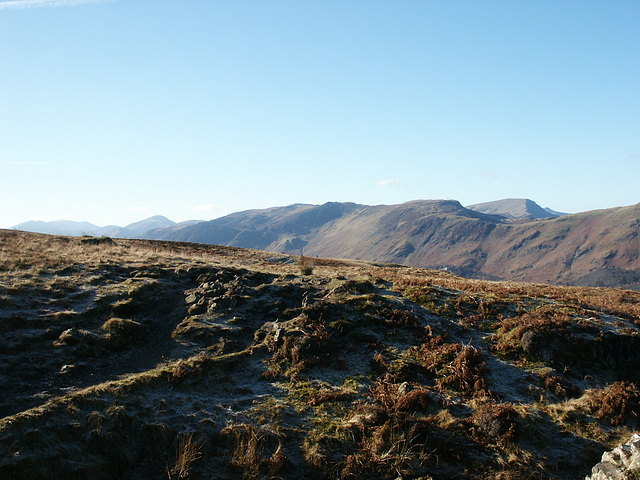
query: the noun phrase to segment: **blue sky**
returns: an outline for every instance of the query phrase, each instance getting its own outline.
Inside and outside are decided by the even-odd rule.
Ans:
[[[0,228],[28,220],[85,220],[100,225],[130,223],[159,213],[176,221],[215,218],[235,211],[296,203],[350,201],[366,204],[393,204],[418,199],[452,198],[465,205],[505,198],[528,198],[559,211],[574,212],[639,203],[640,167],[640,1],[374,1],[284,1],[146,0],[76,1],[0,1]]]

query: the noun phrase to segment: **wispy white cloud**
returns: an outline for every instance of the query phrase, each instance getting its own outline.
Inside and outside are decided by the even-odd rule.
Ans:
[[[103,3],[107,1],[113,1],[111,0],[0,0],[0,9],[19,8],[46,7],[56,7],[71,6],[83,4],[98,3]]]
[[[497,174],[492,172],[477,172],[476,175],[478,176],[495,179],[499,178],[501,177]]]
[[[0,162],[0,166],[40,166],[51,165],[51,162]]]
[[[399,184],[401,180],[395,179],[388,179],[380,181],[375,183],[380,187],[385,188],[390,186]]]
[[[145,212],[149,211],[149,207],[143,206],[133,206],[129,208],[130,211],[135,212]]]
[[[206,212],[216,210],[220,208],[219,206],[212,204],[207,204],[205,205],[193,206],[189,207],[190,212],[191,211],[202,212]]]

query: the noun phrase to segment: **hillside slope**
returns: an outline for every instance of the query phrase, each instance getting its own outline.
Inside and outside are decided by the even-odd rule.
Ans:
[[[367,206],[354,204],[330,203],[321,206],[299,205],[243,212],[170,232],[157,231],[158,237],[172,240],[227,245],[314,256],[358,259],[434,268],[448,268],[469,276],[537,282],[640,288],[640,205],[595,211],[522,223],[505,223],[502,216],[484,214],[463,207],[457,201],[439,200],[435,201],[416,201],[398,205]]]
[[[238,212],[213,220],[186,227],[179,230],[156,230],[151,239],[159,239],[214,244],[281,252],[286,251],[302,251],[307,244],[305,239],[316,235],[320,229],[333,221],[351,213],[365,208],[365,206],[349,203],[330,202],[323,205],[296,204],[282,207]]]
[[[468,280],[446,272],[352,261],[315,259],[303,269],[288,255],[226,247],[164,242],[57,237],[0,230],[0,428],[0,479],[181,479],[190,478],[347,479],[430,478],[572,480],[586,476],[604,453],[627,439],[639,426],[640,293],[622,290],[548,286]]]

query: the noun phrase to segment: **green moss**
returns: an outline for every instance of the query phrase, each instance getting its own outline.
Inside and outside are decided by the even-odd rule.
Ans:
[[[342,318],[331,322],[329,324],[329,328],[340,331],[341,332],[347,332],[353,328],[355,327],[354,323],[346,319]]]
[[[321,387],[320,383],[316,383],[309,381],[299,381],[295,382],[291,382],[284,387],[288,390],[288,395],[287,402],[293,406],[298,413],[302,412],[310,408],[309,402],[312,397],[317,394]]]
[[[355,377],[350,376],[346,378],[341,386],[342,389],[349,390],[357,393],[363,387],[364,387],[363,383],[368,383],[368,379],[362,374]]]

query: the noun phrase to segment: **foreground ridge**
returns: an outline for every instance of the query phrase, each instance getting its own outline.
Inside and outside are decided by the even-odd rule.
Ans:
[[[471,280],[446,272],[375,263],[303,257],[237,248],[169,242],[85,237],[76,239],[0,230],[0,452],[0,477],[11,479],[56,478],[470,478],[585,478],[606,450],[614,449],[639,428],[640,293],[634,291]]]

